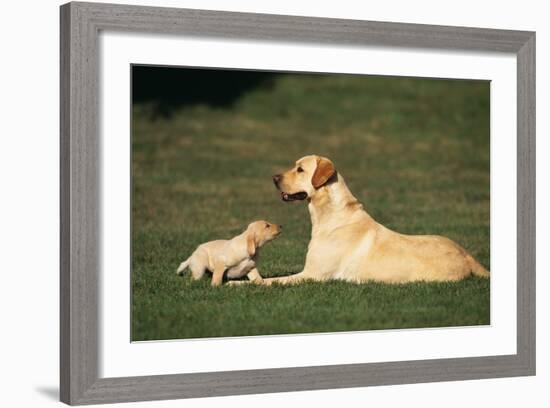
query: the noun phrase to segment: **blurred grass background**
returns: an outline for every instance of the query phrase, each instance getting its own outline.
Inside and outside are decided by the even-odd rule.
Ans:
[[[132,66],[132,150],[132,340],[142,340],[425,327],[489,324],[489,281],[473,278],[457,283],[418,283],[403,285],[331,283],[309,283],[292,287],[209,287],[209,278],[199,282],[175,276],[175,269],[201,242],[231,237],[241,232],[251,220],[264,219],[284,225],[283,235],[262,249],[259,271],[265,277],[301,272],[310,235],[310,221],[305,203],[283,204],[269,178],[308,153],[331,157],[354,194],[377,221],[404,234],[442,234],[458,242],[489,269],[489,230],[490,176],[489,121],[490,95],[488,82],[347,75],[286,74],[281,73],[188,69]]]

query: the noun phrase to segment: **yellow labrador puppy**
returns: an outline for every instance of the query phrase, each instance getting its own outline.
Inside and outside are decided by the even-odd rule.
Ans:
[[[247,276],[249,280],[257,283],[261,282],[262,278],[256,267],[259,248],[276,238],[281,232],[282,226],[273,224],[266,221],[256,221],[251,223],[243,233],[229,240],[216,240],[201,244],[197,248],[188,259],[181,263],[177,270],[177,275],[182,275],[188,266],[195,280],[201,279],[207,270],[212,272],[212,286],[219,286],[222,282],[224,274],[230,279],[236,279]]]
[[[273,181],[281,193],[281,198],[285,201],[307,200],[312,226],[312,231],[304,268],[300,273],[284,277],[263,279],[262,284],[270,284],[276,282],[284,284],[308,280],[322,281],[332,279],[338,279],[353,282],[366,282],[370,280],[391,283],[399,283],[417,281],[454,281],[462,279],[472,274],[483,277],[489,277],[489,272],[460,246],[448,238],[430,235],[419,236],[405,235],[393,231],[376,222],[364,209],[348,188],[341,174],[337,172],[332,162],[326,158],[312,155],[300,158],[291,169],[279,175],[273,176]]]

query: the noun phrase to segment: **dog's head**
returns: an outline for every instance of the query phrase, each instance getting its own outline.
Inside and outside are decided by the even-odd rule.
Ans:
[[[274,224],[267,221],[259,220],[261,221],[255,221],[249,224],[246,231],[247,233],[247,249],[250,256],[253,256],[258,248],[262,247],[266,243],[271,241],[281,234],[282,230],[282,226],[280,225]]]
[[[332,161],[327,158],[315,155],[309,155],[298,160],[292,168],[281,174],[273,175],[273,181],[276,187],[280,190],[282,200],[287,202],[292,201],[304,200],[312,197],[316,194],[317,190],[334,180],[336,175],[336,171]]]

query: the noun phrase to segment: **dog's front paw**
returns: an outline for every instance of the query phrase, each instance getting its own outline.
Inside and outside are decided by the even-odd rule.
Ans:
[[[244,280],[232,280],[227,282],[227,285],[232,286],[238,286],[248,284],[250,283],[250,281]]]

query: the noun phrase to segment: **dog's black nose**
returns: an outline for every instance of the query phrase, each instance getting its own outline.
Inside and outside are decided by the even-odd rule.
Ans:
[[[281,225],[279,225],[279,229],[282,230],[283,228],[283,226]]]
[[[278,174],[273,176],[272,177],[273,181],[276,187],[280,186],[279,185],[279,183],[282,177],[280,174]]]

